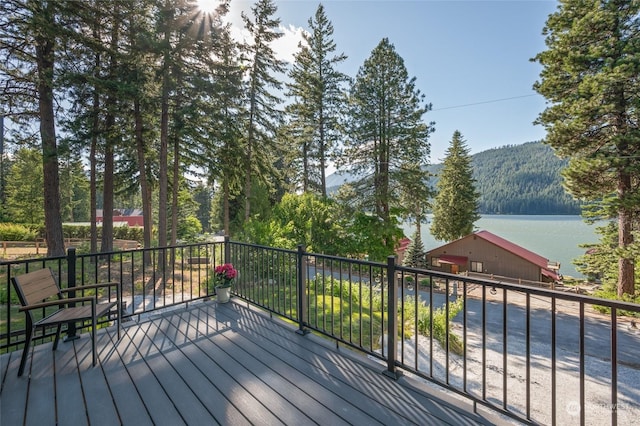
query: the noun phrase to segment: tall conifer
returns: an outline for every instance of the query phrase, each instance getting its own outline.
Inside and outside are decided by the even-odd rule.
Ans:
[[[546,142],[555,149],[557,154],[570,160],[564,175],[566,187],[577,198],[591,202],[598,217],[605,219],[617,219],[618,233],[618,266],[617,291],[619,296],[634,293],[634,259],[629,249],[634,242],[633,232],[639,229],[640,205],[638,198],[638,183],[640,176],[640,81],[640,2],[633,0],[603,0],[599,1],[561,0],[557,11],[549,16],[543,32],[546,36],[547,50],[533,58],[543,66],[540,78],[533,88],[548,99],[548,106],[539,116],[538,123],[543,124],[547,131]]]
[[[428,165],[429,144],[427,139],[433,128],[423,121],[423,116],[432,106],[424,103],[424,97],[415,86],[415,78],[409,78],[404,62],[388,39],[384,38],[373,51],[358,72],[349,94],[348,136],[345,141],[343,154],[338,162],[339,166],[361,178],[354,184],[356,198],[352,201],[373,214],[381,223],[377,228],[380,233],[378,237],[383,241],[389,253],[393,252],[395,245],[392,231],[397,225],[396,216],[402,216],[408,213],[408,207],[401,202],[402,186],[409,186],[409,181],[426,185],[428,175],[424,166]]]
[[[295,61],[289,75],[293,81],[289,85],[289,96],[293,96],[294,102],[288,106],[287,111],[291,117],[290,129],[296,136],[296,163],[301,171],[301,186],[304,191],[312,190],[324,197],[327,197],[326,170],[331,152],[340,139],[339,122],[346,99],[346,93],[342,86],[349,78],[335,68],[347,58],[344,54],[334,54],[336,45],[332,38],[334,28],[327,18],[323,6],[319,4],[314,18],[308,20],[309,32],[303,33],[304,42],[295,56]]]
[[[278,105],[282,102],[280,98],[272,93],[271,89],[280,90],[283,86],[276,74],[285,73],[285,63],[276,57],[272,43],[284,34],[279,31],[280,19],[274,17],[277,7],[272,0],[258,0],[251,9],[252,17],[242,13],[245,27],[252,39],[243,49],[245,54],[248,86],[246,94],[247,116],[244,122],[244,161],[245,183],[244,187],[245,207],[245,221],[251,217],[251,208],[252,186],[255,179],[267,184],[269,175],[273,173],[274,154],[277,150],[274,136],[282,114],[278,109]]]
[[[446,152],[446,155],[437,185],[437,194],[435,198],[433,212],[433,219],[430,230],[433,236],[438,240],[452,241],[467,235],[473,231],[473,225],[480,217],[478,213],[478,204],[479,194],[476,189],[469,151],[460,132],[456,130],[453,135],[450,145]]]

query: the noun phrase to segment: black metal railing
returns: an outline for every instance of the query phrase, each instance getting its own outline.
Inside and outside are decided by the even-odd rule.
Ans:
[[[640,362],[636,360],[640,345],[634,319],[640,312],[640,305],[600,299],[588,296],[396,265],[393,256],[384,264],[306,252],[303,247],[288,250],[229,241],[89,255],[74,255],[71,251],[67,257],[0,263],[0,290],[9,293],[2,302],[1,349],[19,347],[24,331],[15,320],[17,307],[11,296],[10,276],[35,268],[52,267],[61,282],[81,288],[83,284],[104,281],[121,281],[126,302],[125,316],[130,317],[208,297],[214,292],[211,286],[214,265],[232,262],[239,272],[233,287],[234,296],[296,323],[300,334],[312,330],[382,361],[386,374],[396,378],[402,371],[437,384],[472,401],[476,408],[485,407],[527,423],[553,424],[584,423],[597,418],[599,422],[609,419],[610,424],[632,422],[640,411]],[[75,274],[68,274],[72,263],[76,269]]]
[[[21,347],[24,343],[25,329],[24,314],[18,311],[19,303],[16,293],[11,284],[11,277],[34,270],[48,267],[53,270],[62,288],[77,288],[77,295],[83,294],[82,287],[87,284],[116,281],[121,283],[123,296],[122,313],[125,320],[132,317],[146,314],[159,309],[163,309],[211,296],[213,292],[212,279],[212,265],[222,263],[224,258],[224,241],[159,248],[126,250],[95,254],[79,254],[71,247],[65,256],[50,258],[13,260],[0,262],[0,353]],[[43,334],[36,338],[36,342],[48,339],[53,335],[53,330],[45,330]],[[70,324],[66,333],[72,336],[75,332],[75,326]],[[38,315],[45,316],[49,311],[44,310]],[[106,323],[110,320],[106,318],[100,321]]]
[[[482,406],[527,423],[552,424],[586,423],[595,419],[613,424],[633,422],[640,411],[640,391],[636,384],[640,377],[640,364],[635,355],[640,349],[640,335],[636,333],[634,315],[640,315],[640,305],[601,299],[575,293],[553,291],[537,286],[528,286],[398,266],[393,257],[385,264],[310,253],[299,247],[297,252],[231,242],[231,258],[240,271],[250,271],[236,288],[236,295],[269,311],[297,322],[301,332],[312,330],[385,361],[387,375],[396,377],[403,371],[433,382]]]

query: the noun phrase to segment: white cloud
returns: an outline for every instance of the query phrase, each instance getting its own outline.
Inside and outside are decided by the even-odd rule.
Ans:
[[[283,33],[283,36],[273,42],[272,46],[277,58],[292,64],[294,59],[293,55],[298,51],[298,45],[303,39],[302,35],[305,28],[290,24],[286,25],[280,24],[279,31]],[[230,13],[225,17],[225,21],[231,23],[231,34],[234,40],[241,42],[251,42],[251,36],[244,27],[244,24],[240,16],[242,10],[251,17],[250,2],[237,1],[239,2],[231,2],[231,6]]]
[[[298,45],[303,39],[302,35],[305,30],[301,27],[297,27],[293,25],[284,26],[280,25],[279,29],[283,34],[283,36],[273,42],[272,46],[277,58],[292,64],[294,60],[294,55],[299,49]],[[234,40],[241,42],[251,42],[251,37],[247,30],[243,27],[233,24],[231,28],[231,33]]]
[[[275,41],[272,47],[276,54],[277,58],[293,64],[294,59],[294,55],[299,49],[299,44],[303,39],[303,33],[305,30],[301,27],[297,27],[291,24],[287,27],[280,25],[280,30],[284,35]]]

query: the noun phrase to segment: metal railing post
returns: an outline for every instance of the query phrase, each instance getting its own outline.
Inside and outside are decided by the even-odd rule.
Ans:
[[[224,263],[231,263],[231,255],[230,238],[228,235],[224,235]]]
[[[398,290],[395,278],[396,273],[395,268],[396,256],[388,256],[387,263],[388,306],[387,351],[387,369],[382,373],[397,380],[399,373],[396,368],[398,333],[398,318],[397,314],[398,308]]]
[[[305,320],[307,316],[307,303],[305,279],[306,275],[306,263],[307,259],[305,255],[305,250],[303,245],[298,245],[297,254],[297,295],[298,321],[299,327],[296,333],[304,335],[308,333],[305,327]]]
[[[68,288],[76,288],[76,249],[73,247],[69,247],[67,251],[67,264],[68,284]],[[79,338],[76,333],[76,322],[68,322],[67,325],[67,335],[64,341],[69,341],[74,340]],[[71,291],[67,294],[70,299],[76,297],[75,291]],[[69,306],[74,307],[76,303],[70,303]]]

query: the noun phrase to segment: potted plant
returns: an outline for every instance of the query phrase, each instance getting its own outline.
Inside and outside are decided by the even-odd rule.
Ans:
[[[221,303],[228,303],[230,296],[230,292],[231,286],[233,281],[237,275],[237,271],[230,262],[225,264],[216,266],[214,270],[215,278],[215,286],[217,301]]]

